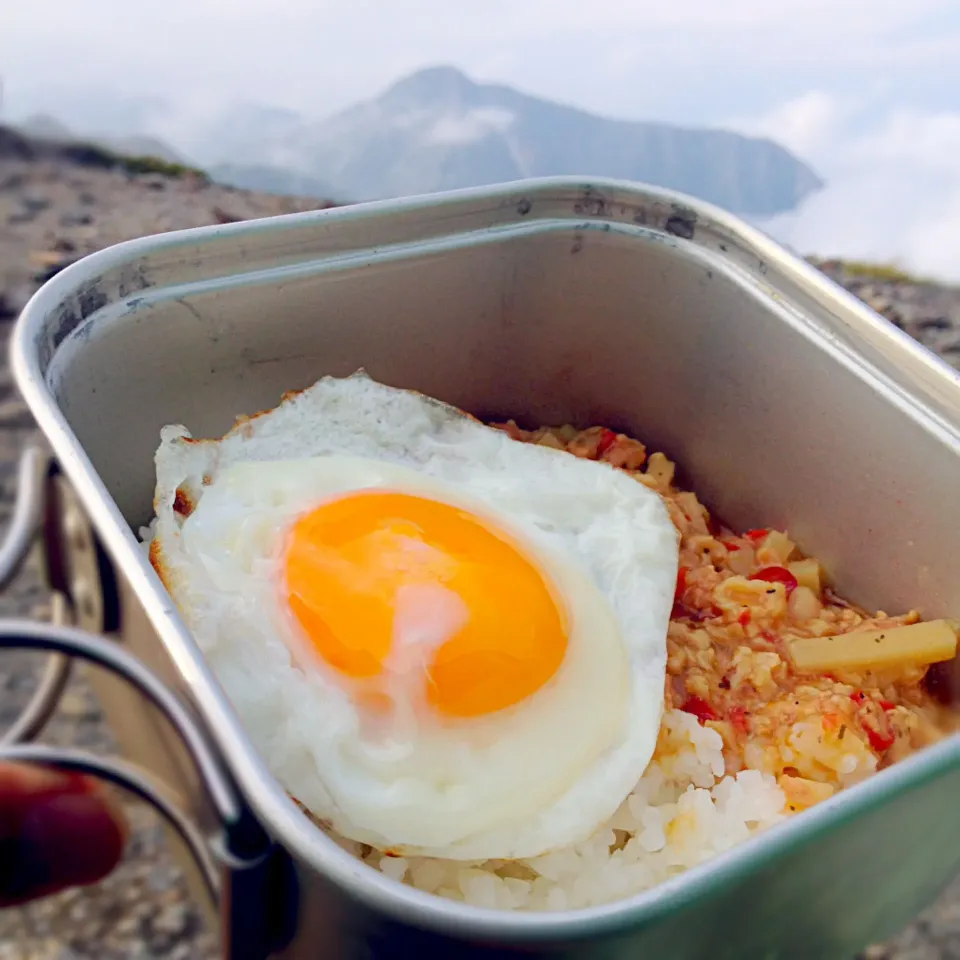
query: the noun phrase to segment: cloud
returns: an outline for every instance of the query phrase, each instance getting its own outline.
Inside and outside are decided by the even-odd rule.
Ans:
[[[460,114],[448,114],[438,119],[427,132],[425,139],[428,143],[443,145],[463,145],[479,141],[490,135],[506,131],[515,120],[514,114],[506,110],[495,108],[479,108]]]
[[[182,100],[215,95],[280,104],[317,117],[378,92],[393,79],[426,64],[453,62],[485,79],[498,80],[610,114],[701,120],[726,112],[723,99],[747,112],[769,107],[773,98],[795,96],[798,72],[848,84],[899,69],[897,84],[933,83],[933,73],[945,91],[958,76],[960,25],[955,0],[728,0],[720,5],[713,0],[592,0],[587,17],[581,0],[461,0],[408,0],[401,4],[378,0],[166,0],[162,17],[151,7],[120,0],[96,0],[96,15],[76,0],[47,0],[42,4],[7,4],[0,33],[0,64],[8,80],[7,97],[29,103],[28,109],[86,86],[97,93],[158,94]]]
[[[0,36],[6,112],[17,114],[43,110],[87,131],[119,129],[158,133],[189,150],[233,101],[274,104],[315,119],[381,92],[388,84],[422,66],[452,62],[479,79],[499,82],[609,116],[728,127],[770,135],[812,162],[830,184],[798,212],[768,225],[775,234],[808,251],[902,259],[917,268],[952,276],[960,275],[957,209],[960,205],[958,124],[960,116],[960,6],[956,0],[690,0],[592,0],[586,17],[582,0],[404,0],[167,0],[161,12],[123,0],[96,0],[96,15],[76,0],[45,0],[43,4],[7,3]],[[432,137],[462,143],[497,128],[482,117],[452,117],[435,126]]]
[[[895,106],[880,111],[871,99],[837,98],[820,91],[812,91],[752,121],[737,124],[744,131],[771,136],[811,162],[827,180],[826,189],[808,199],[800,209],[762,224],[774,236],[803,252],[897,262],[913,271],[960,282],[960,115],[960,111],[926,111]]]

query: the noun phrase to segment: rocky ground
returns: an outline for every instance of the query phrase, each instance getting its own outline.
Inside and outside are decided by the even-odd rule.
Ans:
[[[318,201],[262,195],[211,185],[194,176],[170,177],[154,173],[138,174],[78,165],[55,157],[23,157],[9,150],[6,156],[0,127],[0,486],[0,530],[11,511],[17,452],[35,433],[31,418],[15,394],[6,364],[6,339],[17,311],[39,282],[72,259],[121,240],[165,230],[317,208]],[[216,941],[187,895],[181,875],[171,860],[155,816],[132,802],[127,806],[134,830],[124,865],[98,888],[68,893],[22,909],[0,913],[0,960],[203,960],[217,956]],[[960,290],[916,282],[886,271],[852,270],[837,262],[824,262],[819,267],[960,370]],[[960,960],[960,881],[938,903],[890,943],[869,948],[864,956],[873,960]],[[45,735],[50,742],[109,752],[112,742],[95,699],[81,676],[72,681],[60,713]],[[28,698],[36,677],[38,663],[24,656],[0,655],[0,729],[5,729]],[[46,615],[46,599],[35,562],[0,599],[0,615]]]

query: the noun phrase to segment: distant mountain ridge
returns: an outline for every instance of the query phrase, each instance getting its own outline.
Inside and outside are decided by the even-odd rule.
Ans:
[[[775,142],[721,130],[691,129],[666,124],[614,120],[517,92],[508,86],[476,83],[454,67],[425,68],[395,84],[377,99],[357,105],[298,132],[301,163],[334,186],[339,194],[359,201],[489,184],[528,177],[569,174],[639,180],[694,195],[741,214],[766,216],[791,210],[824,184],[812,169]]]
[[[454,67],[425,68],[393,84],[379,96],[316,122],[285,108],[243,103],[219,111],[196,126],[184,152],[193,159],[185,162],[178,151],[153,137],[112,137],[99,142],[126,153],[152,154],[177,163],[200,162],[217,182],[252,190],[335,198],[342,202],[392,198],[550,175],[573,175],[642,181],[699,197],[738,214],[762,218],[790,211],[825,184],[810,167],[776,142],[723,130],[689,128],[662,123],[615,120],[519,92],[507,86],[476,82]],[[36,135],[63,137],[63,127],[49,117],[33,118]]]
[[[221,163],[209,168],[209,174],[215,182],[243,189],[276,194],[330,198],[336,193],[333,187],[316,177],[280,167],[260,164]]]

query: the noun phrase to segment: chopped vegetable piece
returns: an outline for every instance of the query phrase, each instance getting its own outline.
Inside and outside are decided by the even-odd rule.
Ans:
[[[820,564],[814,559],[805,559],[788,563],[787,568],[794,576],[799,584],[808,588],[819,596],[821,592],[821,571]]]
[[[760,549],[771,552],[781,563],[785,563],[793,552],[795,548],[794,543],[784,534],[779,531],[771,530],[760,546]]]
[[[740,624],[745,627],[751,622],[751,610],[748,608],[741,612],[737,619]]]
[[[859,705],[863,703],[867,698],[865,694],[861,691],[858,690],[850,695],[850,699]]]
[[[883,753],[893,745],[896,739],[893,733],[884,733],[865,726],[864,728],[871,746],[877,753]]]
[[[768,535],[770,531],[766,529],[753,529],[745,532],[744,537],[756,543],[762,542]]]
[[[849,670],[873,667],[913,664],[919,665],[940,662],[953,658],[957,651],[957,627],[951,620],[938,620],[891,628],[859,631],[843,635],[795,639],[787,645],[796,668],[805,671]]]
[[[818,803],[830,798],[834,792],[834,787],[829,784],[811,780],[802,777],[783,774],[779,779],[779,784],[784,793],[789,809],[794,812],[807,809]]]
[[[822,604],[817,594],[806,586],[798,585],[790,594],[788,608],[791,617],[798,621],[815,620],[819,618],[822,612]]]
[[[599,442],[596,453],[597,457],[601,457],[617,440],[617,434],[613,431],[609,429],[604,429]]]
[[[788,596],[798,585],[797,580],[791,572],[786,568],[781,566],[770,566],[762,569],[752,575],[750,579],[784,584]]]
[[[821,722],[823,729],[828,732],[839,729],[842,724],[842,718],[839,714],[831,712],[823,714]]]
[[[678,571],[677,582],[675,590],[675,602],[680,602],[686,589],[686,581],[688,568],[681,566]]]
[[[740,545],[736,542],[730,539],[721,539],[720,542],[728,551],[732,552],[736,552],[741,549]]]
[[[697,717],[701,724],[709,720],[717,720],[719,717],[709,703],[697,696],[690,696],[684,703],[680,709],[685,712],[690,713]]]
[[[650,457],[646,465],[646,476],[650,477],[654,482],[667,486],[672,482],[675,469],[675,465],[670,461],[660,452],[655,452]]]
[[[886,712],[891,711],[896,708],[896,704],[888,700],[884,699],[880,699],[878,702],[881,708]]]
[[[737,705],[730,708],[728,716],[730,721],[736,730],[745,734],[749,730],[746,709],[742,706]]]

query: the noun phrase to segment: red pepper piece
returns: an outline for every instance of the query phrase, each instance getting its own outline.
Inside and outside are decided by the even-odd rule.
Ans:
[[[894,744],[896,737],[892,732],[888,733],[882,733],[869,727],[865,727],[866,732],[871,746],[877,753],[883,753],[887,750]]]
[[[888,700],[884,699],[880,699],[878,702],[879,706],[886,712],[892,711],[896,706],[896,704]]]
[[[681,566],[678,571],[677,582],[675,590],[675,602],[681,602],[687,586],[687,576],[688,568]]]
[[[782,583],[785,587],[786,591],[789,596],[798,585],[797,579],[787,568],[780,566],[770,566],[762,569],[751,576],[751,579],[774,583]]]
[[[690,696],[681,707],[680,709],[696,716],[701,724],[709,720],[717,720],[718,716],[709,703],[697,696]]]
[[[742,548],[739,544],[732,540],[726,539],[721,539],[720,542],[728,551],[733,552],[739,551]]]
[[[617,434],[612,430],[608,429],[604,429],[597,447],[597,458],[602,457],[613,445],[617,439]]]
[[[858,690],[851,694],[850,695],[850,699],[860,706],[863,702],[867,699],[865,694],[861,691]]]
[[[751,611],[749,608],[742,611],[738,617],[738,621],[742,626],[746,627],[751,621]]]
[[[746,709],[738,705],[731,708],[728,715],[731,722],[735,729],[745,734],[749,731]]]
[[[768,536],[770,531],[767,529],[752,529],[744,532],[744,537],[756,543],[763,541]]]

